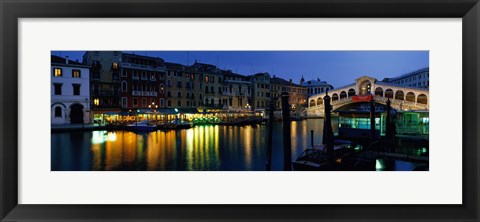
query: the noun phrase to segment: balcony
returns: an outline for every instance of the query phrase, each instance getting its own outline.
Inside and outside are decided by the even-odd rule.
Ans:
[[[132,91],[132,96],[148,96],[155,97],[157,96],[157,92],[147,91]]]
[[[143,77],[142,75],[141,80],[148,80],[148,77],[144,76]]]
[[[138,69],[141,70],[150,71],[154,71],[165,72],[166,70],[166,68],[164,67],[156,67],[147,65],[143,65],[130,63],[122,62],[121,65],[122,68]]]

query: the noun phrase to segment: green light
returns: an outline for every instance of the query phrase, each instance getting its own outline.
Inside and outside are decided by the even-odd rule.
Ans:
[[[354,149],[356,151],[357,151],[361,150],[361,146],[360,145],[356,145]]]
[[[383,159],[376,159],[376,171],[383,171],[385,168]]]
[[[421,151],[422,153],[426,153],[427,152],[427,148],[422,148]]]

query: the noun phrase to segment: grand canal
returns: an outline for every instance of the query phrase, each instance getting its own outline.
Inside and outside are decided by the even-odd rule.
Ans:
[[[260,171],[265,170],[266,160],[267,128],[265,124],[243,126],[222,126],[216,125],[196,126],[192,128],[182,130],[156,131],[148,133],[137,133],[126,131],[104,131],[53,133],[51,138],[52,148],[51,154],[53,171],[61,171],[92,170],[96,171],[111,170],[126,170],[130,171],[141,170],[169,170],[173,171],[198,170],[243,171],[243,170]],[[323,119],[311,119],[302,121],[293,121],[291,127],[292,158],[298,157],[311,143],[310,131],[314,129],[314,144],[320,144],[322,140]],[[275,122],[273,128],[272,170],[283,170],[283,147],[282,122]]]

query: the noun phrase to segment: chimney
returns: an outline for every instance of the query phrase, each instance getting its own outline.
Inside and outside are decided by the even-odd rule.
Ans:
[[[317,76],[317,81],[321,81],[320,80]]]
[[[69,64],[69,56],[66,56],[66,64]]]
[[[292,79],[289,79],[290,85],[292,83]]]

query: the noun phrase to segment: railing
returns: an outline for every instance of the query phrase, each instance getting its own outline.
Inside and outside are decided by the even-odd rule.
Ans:
[[[155,67],[146,65],[142,65],[138,64],[128,63],[122,62],[121,65],[124,68],[132,68],[144,70],[153,71],[160,71],[165,72],[166,70],[166,68],[164,67]]]
[[[399,108],[406,109],[428,109],[428,105],[426,104],[419,103],[403,100],[394,99],[390,99],[391,103],[392,106],[401,107]],[[348,98],[338,99],[340,100],[331,101],[331,105],[334,106],[339,106],[348,103],[352,101],[351,97],[346,97]],[[377,96],[375,96],[374,99],[376,102],[385,103],[388,99],[387,97]],[[320,108],[324,107],[324,104],[319,104],[321,105],[317,105],[309,107],[309,109]]]
[[[155,97],[157,96],[157,92],[145,91],[132,91],[132,96],[151,96]]]

